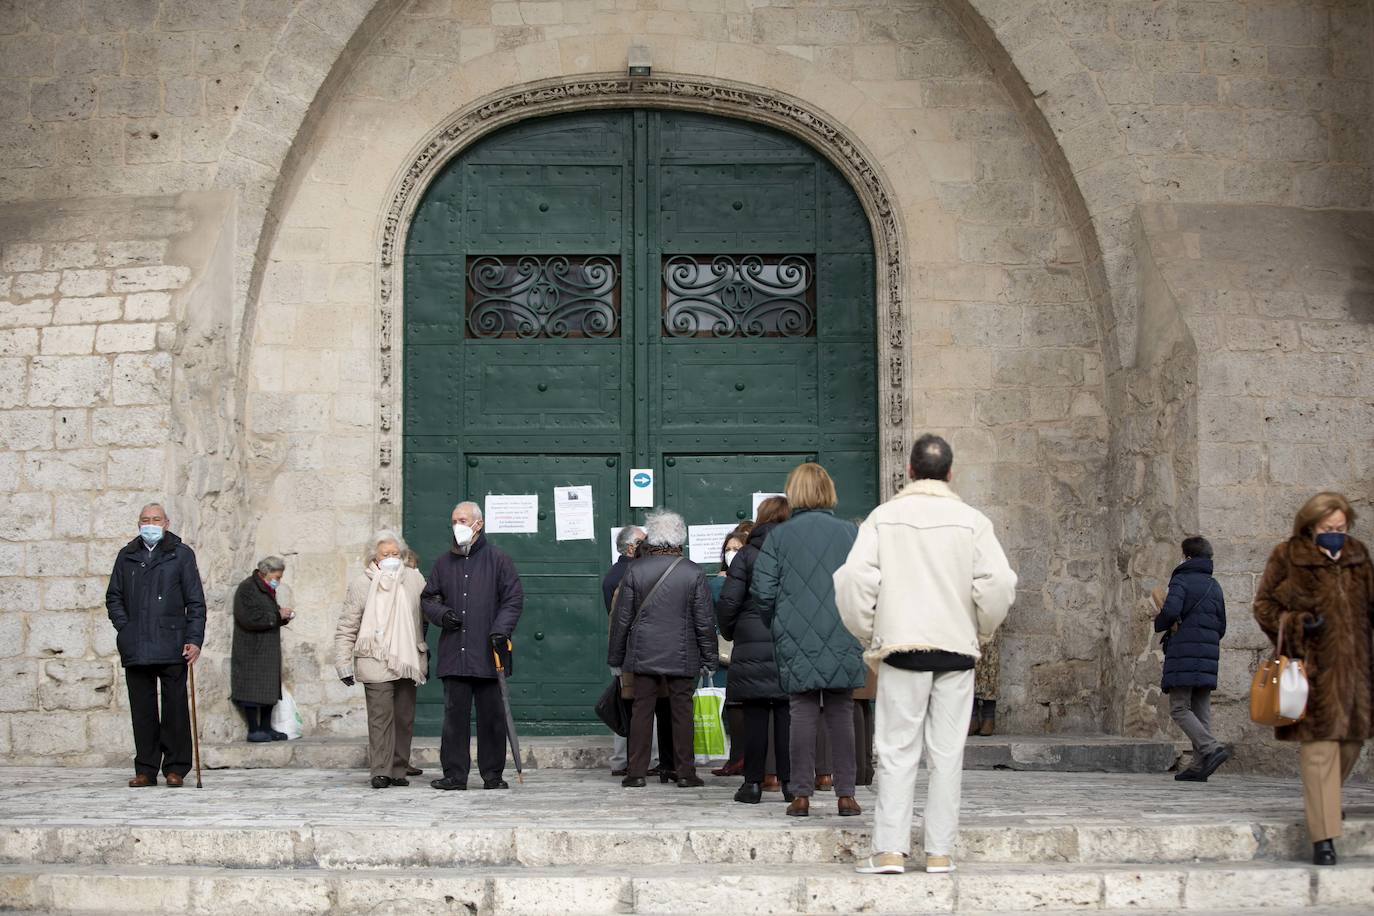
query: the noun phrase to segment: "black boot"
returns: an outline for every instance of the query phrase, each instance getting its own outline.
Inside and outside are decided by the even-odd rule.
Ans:
[[[1317,866],[1335,866],[1337,863],[1337,858],[1332,839],[1327,839],[1313,843],[1313,864]]]
[[[747,804],[760,804],[762,797],[762,789],[760,783],[755,783],[745,782],[737,791],[734,796],[734,801]]]

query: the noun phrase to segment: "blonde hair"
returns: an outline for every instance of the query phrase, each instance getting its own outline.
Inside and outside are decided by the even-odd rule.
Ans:
[[[821,508],[834,508],[838,500],[833,480],[821,465],[813,462],[807,462],[796,467],[790,472],[785,485],[786,497],[791,511]]]
[[[1338,510],[1345,514],[1348,528],[1353,528],[1356,518],[1356,514],[1350,503],[1342,494],[1326,491],[1317,494],[1309,499],[1298,511],[1295,518],[1292,536],[1306,538],[1311,536],[1316,525],[1330,514]]]

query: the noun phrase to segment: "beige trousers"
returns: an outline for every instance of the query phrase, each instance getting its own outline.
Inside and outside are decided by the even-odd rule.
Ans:
[[[386,776],[394,779],[405,777],[411,752],[417,688],[414,680],[403,679],[394,681],[364,684],[368,723],[369,751],[369,767],[372,776]]]
[[[1341,795],[1342,786],[1352,771],[1359,757],[1362,747],[1362,741],[1326,741],[1305,741],[1300,744],[1300,765],[1309,835],[1313,843],[1342,836]]]

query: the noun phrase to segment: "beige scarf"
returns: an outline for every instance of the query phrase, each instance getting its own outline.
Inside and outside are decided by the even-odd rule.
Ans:
[[[353,654],[382,661],[401,678],[414,680],[418,684],[425,683],[425,669],[419,654],[420,634],[417,630],[414,610],[418,607],[424,578],[404,567],[395,573],[382,571],[374,562],[364,570],[371,581]]]

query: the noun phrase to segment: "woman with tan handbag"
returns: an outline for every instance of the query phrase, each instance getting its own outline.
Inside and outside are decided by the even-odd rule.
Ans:
[[[1254,614],[1263,631],[1277,644],[1281,634],[1286,651],[1303,660],[1310,688],[1305,715],[1299,721],[1276,728],[1276,739],[1300,742],[1299,758],[1314,865],[1336,865],[1333,840],[1342,834],[1341,786],[1356,764],[1363,742],[1374,735],[1374,669],[1371,665],[1374,606],[1374,569],[1366,546],[1348,534],[1356,516],[1345,496],[1325,491],[1309,499],[1297,513],[1291,537],[1272,551],[1255,597]]]

